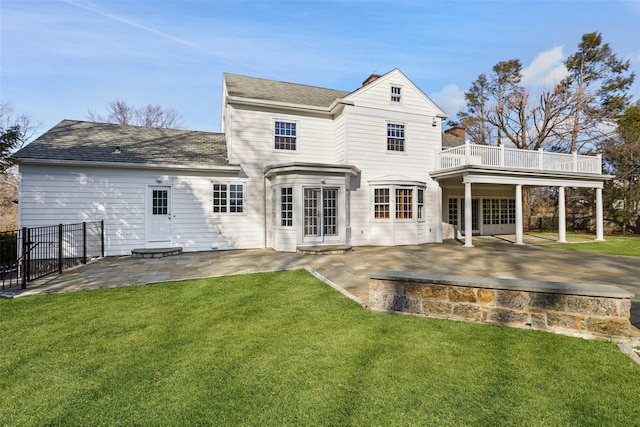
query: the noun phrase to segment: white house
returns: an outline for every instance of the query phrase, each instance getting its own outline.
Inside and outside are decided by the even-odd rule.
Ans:
[[[149,128],[64,120],[15,155],[20,171],[19,219],[22,227],[104,219],[106,255],[124,255],[137,248],[181,247],[186,251],[269,247],[279,251],[343,249],[364,245],[405,245],[435,242],[464,233],[466,246],[472,246],[472,234],[517,234],[517,243],[522,243],[522,186],[558,186],[562,198],[565,186],[595,188],[598,196],[598,239],[602,238],[602,183],[611,177],[601,174],[601,158],[465,144],[462,139],[459,146],[442,150],[442,123],[447,115],[397,68],[384,75],[371,75],[358,90],[347,92],[224,73],[221,133]]]

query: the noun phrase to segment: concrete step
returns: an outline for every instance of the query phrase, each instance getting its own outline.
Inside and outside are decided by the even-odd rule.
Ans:
[[[131,251],[132,257],[137,258],[161,258],[165,257],[178,255],[182,253],[182,247],[176,247],[172,248],[158,248],[148,249],[144,248],[138,249],[134,249]]]
[[[297,246],[297,253],[306,254],[318,255],[329,254],[340,254],[349,252],[352,248],[351,246],[343,245],[309,245],[307,246]]]

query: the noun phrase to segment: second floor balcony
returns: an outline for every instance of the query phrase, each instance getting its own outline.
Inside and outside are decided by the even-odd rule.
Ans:
[[[591,156],[585,155],[557,153],[540,150],[529,150],[509,148],[502,146],[490,146],[471,144],[467,142],[467,144],[441,151],[438,155],[435,166],[437,171],[470,166],[484,167],[505,170],[523,170],[598,175],[602,175],[602,159],[600,154]]]

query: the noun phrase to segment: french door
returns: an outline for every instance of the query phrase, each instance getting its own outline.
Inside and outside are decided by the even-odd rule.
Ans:
[[[311,243],[320,243],[326,241],[336,240],[339,236],[338,225],[338,189],[334,188],[304,188],[304,202],[303,206],[304,226],[304,241]]]

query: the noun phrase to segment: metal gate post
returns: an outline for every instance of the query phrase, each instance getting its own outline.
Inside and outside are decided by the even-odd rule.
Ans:
[[[83,229],[83,250],[82,263],[85,264],[87,263],[87,255],[86,257],[87,251],[87,223],[83,221],[82,225]]]
[[[101,256],[104,257],[105,253],[105,247],[104,228],[104,220],[101,220]]]
[[[62,245],[63,237],[63,225],[59,223],[58,228],[58,271],[61,275],[62,274],[63,268],[63,249]]]
[[[21,288],[26,290],[27,279],[29,272],[29,264],[30,264],[28,248],[28,241],[30,240],[29,235],[29,230],[27,227],[23,227],[22,232],[22,283]]]

